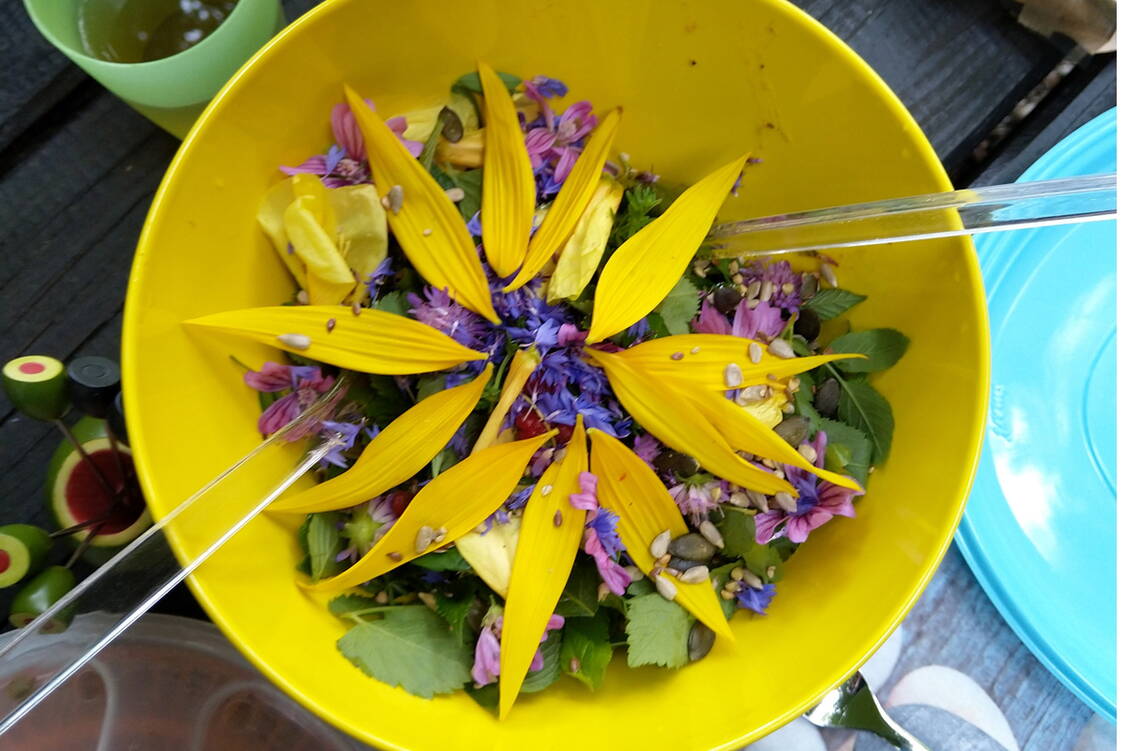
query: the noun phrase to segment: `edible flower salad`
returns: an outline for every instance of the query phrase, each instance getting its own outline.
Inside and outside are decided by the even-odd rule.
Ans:
[[[549,77],[520,78],[481,66],[455,83],[445,106],[385,120],[351,88],[331,113],[332,147],[292,168],[264,198],[258,220],[296,282],[295,295],[281,306],[217,313],[188,323],[269,343],[286,353],[282,361],[245,365],[244,381],[261,397],[260,432],[278,431],[343,378],[347,381],[332,418],[298,432],[338,436],[313,486],[277,501],[271,512],[301,515],[299,583],[310,590],[340,593],[328,606],[348,627],[337,646],[365,674],[425,698],[463,689],[504,718],[519,695],[574,678],[597,690],[615,650],[623,648],[628,666],[680,667],[707,654],[716,638],[733,639],[729,618],[767,615],[788,560],[815,530],[838,516],[852,517],[870,473],[888,454],[893,427],[890,406],[867,379],[903,356],[908,340],[893,329],[850,331],[841,315],[865,297],[838,287],[833,259],[810,253],[772,264],[726,257],[705,241],[717,213],[756,159],[716,151],[729,161],[687,188],[671,185],[612,150],[623,112],[576,101],[557,113],[568,87]]]

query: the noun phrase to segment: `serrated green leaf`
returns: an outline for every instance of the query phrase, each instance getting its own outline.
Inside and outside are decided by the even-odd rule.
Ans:
[[[838,410],[838,416],[842,422],[865,433],[872,442],[872,462],[877,465],[882,464],[889,452],[894,430],[894,420],[890,404],[865,380],[855,378],[841,379],[841,395]]]
[[[471,567],[455,547],[442,552],[433,552],[413,560],[410,564],[432,571],[468,571]]]
[[[354,396],[352,390],[349,391],[349,400],[357,400],[364,415],[381,428],[387,425],[400,415],[410,406],[410,402],[400,389],[391,376],[372,375],[368,380],[369,389],[355,392],[358,396],[362,394],[362,400]]]
[[[405,293],[398,290],[394,290],[385,294],[371,306],[374,309],[390,313],[397,315],[406,316],[408,312],[409,308]]]
[[[743,553],[743,562],[747,569],[756,575],[766,583],[780,582],[783,577],[783,559],[779,549],[770,545],[760,545],[756,543]]]
[[[307,541],[310,560],[310,576],[315,581],[338,573],[343,568],[336,560],[336,555],[344,549],[343,541],[340,532],[337,528],[338,514],[334,512],[312,514],[307,533]]]
[[[581,681],[594,691],[600,686],[613,653],[609,635],[609,620],[607,612],[603,609],[590,618],[573,619],[566,622],[563,632],[560,659],[560,668],[568,675]]]
[[[435,597],[435,610],[449,625],[453,634],[462,642],[468,642],[472,637],[472,630],[467,622],[476,598],[471,590],[463,593],[448,597],[441,595]]]
[[[843,473],[847,474],[857,480],[862,485],[866,485],[869,467],[871,463],[872,444],[863,431],[834,420],[822,419],[819,424],[818,429],[825,431],[830,447],[837,445],[842,446],[847,449],[847,462],[842,469]]]
[[[647,595],[656,591],[655,587],[651,580],[647,578],[642,578],[628,585],[626,593],[633,597]]]
[[[755,546],[755,512],[750,509],[746,509],[733,506],[723,506],[724,517],[716,523],[724,542],[723,552],[727,557],[738,557]]]
[[[842,314],[854,306],[867,299],[867,297],[847,290],[836,288],[827,288],[819,291],[808,301],[802,305],[803,309],[812,310],[822,321],[834,318]]]
[[[599,607],[598,596],[598,585],[602,581],[593,564],[580,559],[573,567],[558,604],[553,612],[566,618],[579,617],[589,617],[595,615]]]
[[[681,606],[657,593],[653,593],[630,599],[627,603],[627,664],[631,667],[646,665],[655,665],[673,668],[682,666],[688,662],[687,647],[688,634],[693,619]]]
[[[813,405],[814,389],[814,381],[812,375],[807,372],[797,375],[800,385],[799,389],[794,395],[795,412],[800,416],[809,418],[811,431],[817,431],[822,418]]]
[[[853,352],[867,355],[866,359],[860,358],[841,360],[834,363],[837,369],[846,373],[868,373],[884,370],[893,366],[904,354],[909,344],[909,339],[896,329],[883,328],[847,333],[833,340],[827,349],[835,353]]]
[[[342,654],[366,674],[392,686],[401,686],[412,694],[425,698],[458,690],[471,678],[472,651],[451,632],[445,620],[421,605],[386,610],[383,618],[356,625],[336,642]]]
[[[689,334],[690,330],[690,320],[699,313],[700,301],[699,290],[686,279],[682,277],[656,309],[665,325],[666,330],[673,335]]]
[[[499,684],[495,682],[479,688],[471,685],[466,688],[466,693],[477,703],[483,708],[491,712],[496,713],[499,705]]]
[[[560,677],[561,671],[560,659],[562,638],[559,630],[549,632],[547,640],[540,644],[539,649],[544,661],[544,667],[540,670],[528,673],[521,686],[520,693],[534,693],[545,689],[556,681]]]

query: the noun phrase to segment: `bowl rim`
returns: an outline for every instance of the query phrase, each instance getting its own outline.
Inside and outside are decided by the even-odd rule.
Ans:
[[[966,505],[981,454],[989,392],[989,336],[986,299],[976,252],[969,236],[956,237],[969,275],[973,318],[982,322],[976,355],[982,364],[982,377],[977,380],[974,408],[974,429],[971,436],[973,460],[962,467],[957,480],[958,502],[950,507],[943,532],[913,589],[900,605],[885,616],[875,638],[863,648],[855,649],[846,672],[821,679],[795,706],[764,724],[713,748],[717,751],[739,748],[774,731],[798,717],[863,666],[901,624],[933,578],[951,544]],[[356,0],[324,0],[288,25],[244,63],[208,104],[178,148],[155,194],[140,235],[129,278],[123,317],[122,353],[123,395],[128,416],[137,398],[128,384],[136,383],[141,360],[136,333],[142,315],[141,292],[145,280],[149,246],[179,170],[211,124],[225,112],[231,93],[239,88],[250,70],[264,64],[285,47],[291,35],[302,33],[304,27],[338,6]],[[786,0],[756,0],[789,19],[838,55],[903,124],[905,135],[920,157],[919,172],[935,181],[936,190],[953,190],[945,168],[916,120],[890,87],[855,50],[811,15]],[[378,732],[359,728],[336,717],[330,708],[317,703],[234,637],[221,612],[200,587],[194,573],[186,579],[189,587],[212,621],[250,662],[302,706],[336,727],[366,742]],[[145,498],[156,495],[150,479],[150,463],[143,432],[136,420],[127,419],[140,481]],[[396,751],[414,751],[379,736],[379,744]],[[185,558],[174,538],[170,547],[182,563]]]

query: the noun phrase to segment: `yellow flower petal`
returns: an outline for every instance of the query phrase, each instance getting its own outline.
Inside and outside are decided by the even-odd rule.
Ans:
[[[488,364],[480,375],[471,381],[456,387],[438,392],[419,402],[389,424],[371,441],[351,467],[341,474],[295,495],[281,499],[270,506],[270,511],[290,513],[311,513],[346,508],[373,498],[411,478],[438,454],[476,406],[492,373],[492,365]]]
[[[510,364],[498,401],[471,451],[476,452],[497,442],[501,424],[538,364],[540,360],[535,349],[531,348],[515,353]]]
[[[467,348],[432,327],[405,317],[371,309],[362,309],[357,316],[349,308],[340,306],[305,306],[295,305],[257,308],[223,312],[187,321],[185,325],[208,328],[230,333],[325,363],[366,373],[396,375],[425,373],[450,368],[465,362],[487,359],[487,355]],[[288,334],[307,339],[308,347],[294,346],[295,339],[279,340],[279,336]],[[329,332],[328,320],[336,321]]]
[[[604,370],[615,394],[627,412],[642,426],[668,447],[694,457],[709,472],[745,488],[771,494],[779,492],[797,493],[787,481],[756,468],[736,454],[720,432],[689,402],[679,393],[657,379],[638,369],[619,356],[587,348],[586,353]]]
[[[715,171],[683,192],[664,213],[626,241],[613,254],[602,271],[596,290],[589,341],[593,343],[614,335],[632,325],[652,311],[674,287],[707,234],[721,206],[731,190],[749,155],[745,154]]]
[[[285,231],[294,252],[304,264],[307,275],[307,291],[312,305],[331,305],[340,303],[349,296],[357,285],[356,280],[344,259],[337,249],[333,239],[320,224],[318,202],[310,196],[299,196],[286,210],[284,216]]]
[[[506,292],[519,288],[535,277],[571,236],[598,188],[606,161],[621,118],[621,108],[616,108],[608,113],[594,130],[527,249],[527,256],[519,273],[505,288]]]
[[[630,449],[608,434],[593,429],[589,431],[592,443],[591,470],[598,478],[597,492],[600,504],[619,516],[618,532],[631,559],[645,572],[650,572],[656,563],[649,549],[653,539],[666,530],[675,538],[689,531],[672,496],[656,474]],[[718,635],[733,641],[734,637],[724,615],[710,579],[696,584],[687,584],[663,573],[659,574],[672,583],[677,590],[676,601]]]
[[[593,277],[605,251],[624,190],[622,184],[610,178],[602,178],[599,183],[594,194],[582,215],[573,233],[564,245],[554,269],[551,273],[546,296],[549,302],[578,297]]]
[[[719,393],[679,382],[674,379],[669,384],[670,388],[682,398],[688,400],[697,407],[707,422],[715,426],[730,445],[737,449],[777,462],[798,467],[830,482],[861,492],[862,488],[851,478],[818,468],[812,464],[785,441],[779,434],[739,406]]]
[[[555,430],[521,441],[497,445],[469,457],[438,475],[413,498],[403,514],[380,540],[354,565],[339,575],[306,587],[312,590],[336,591],[359,585],[413,559],[442,547],[467,534],[477,534],[473,530],[500,507],[522,476],[534,452],[548,439],[555,435]],[[446,534],[442,541],[433,542],[421,549],[415,548],[419,533],[423,526],[435,531],[445,528]]]
[[[573,507],[568,497],[579,492],[578,475],[589,468],[583,417],[579,415],[564,458],[550,465],[535,487],[524,510],[518,544],[506,601],[501,639],[499,716],[503,719],[513,705],[546,626],[570,574],[585,525],[585,511]]]
[[[308,287],[304,264],[295,254],[289,251],[289,242],[285,232],[284,223],[285,211],[294,199],[292,181],[287,179],[274,185],[267,193],[258,209],[257,220],[259,225],[269,238],[276,251],[301,289]]]
[[[481,209],[482,242],[489,262],[499,276],[505,277],[516,271],[523,262],[528,248],[536,197],[535,181],[522,130],[510,93],[492,68],[483,62],[478,62],[478,69],[485,100],[485,146]]]
[[[365,283],[383,260],[388,256],[388,234],[386,214],[373,185],[363,184],[332,189],[328,191],[328,199],[336,217],[337,249],[359,282],[348,302],[362,301],[367,295]]]
[[[495,523],[483,534],[476,532],[464,535],[455,542],[458,551],[482,581],[501,597],[505,597],[514,565],[521,522],[519,516],[511,517],[509,523],[503,524]]]
[[[400,186],[404,195],[402,209],[388,215],[388,222],[399,243],[412,265],[427,282],[439,289],[447,288],[452,296],[461,304],[495,323],[500,322],[492,305],[487,281],[473,242],[455,205],[425,169],[406,149],[395,135],[351,88],[346,87],[346,97],[363,135],[374,182],[379,193],[385,196],[395,184]]]
[[[857,354],[840,354],[787,358],[776,357],[768,352],[766,345],[756,341],[759,362],[755,363],[751,355],[752,340],[730,335],[706,334],[688,334],[656,338],[636,345],[617,354],[633,366],[659,378],[675,377],[709,389],[722,391],[735,387],[727,381],[728,365],[737,365],[742,378],[735,386],[742,387],[779,381],[839,359],[863,357]]]
[[[439,164],[447,164],[467,169],[481,168],[484,163],[485,135],[484,128],[465,132],[462,138],[456,142],[450,142],[444,139],[440,140],[434,157]]]
[[[783,420],[782,407],[790,402],[785,389],[774,390],[770,396],[763,400],[746,404],[742,409],[756,419],[772,429]]]
[[[290,178],[295,199],[305,198],[304,204],[314,215],[318,224],[324,229],[332,243],[336,244],[336,220],[335,211],[328,198],[329,189],[326,188],[320,178],[315,175],[307,173],[299,173]]]

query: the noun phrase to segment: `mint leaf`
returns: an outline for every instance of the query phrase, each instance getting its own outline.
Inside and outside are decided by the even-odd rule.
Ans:
[[[613,651],[610,641],[608,615],[605,610],[600,610],[594,617],[575,619],[567,621],[563,630],[560,660],[560,666],[565,673],[581,681],[594,691],[599,687],[603,679]]]
[[[724,518],[715,524],[720,532],[724,542],[723,550],[726,555],[732,557],[739,557],[756,545],[755,538],[756,529],[754,520],[755,512],[750,509],[745,509],[733,506],[723,506]]]
[[[867,299],[866,296],[858,294],[840,288],[827,288],[819,291],[808,301],[802,305],[802,308],[813,312],[823,321],[839,316],[854,306]]]
[[[673,288],[656,309],[669,333],[675,335],[689,334],[690,330],[689,323],[698,313],[700,305],[700,293],[692,283],[682,276]]]
[[[371,305],[372,309],[403,316],[407,315],[409,307],[405,294],[401,291],[395,290],[385,294],[378,300]]]
[[[872,444],[864,432],[848,425],[832,420],[822,419],[819,424],[819,429],[825,431],[830,447],[839,446],[847,450],[846,462],[842,468],[843,472],[857,480],[862,486],[867,484],[868,470],[871,463]],[[827,447],[827,459],[832,449]],[[830,471],[839,471],[835,467]]]
[[[880,464],[887,458],[894,429],[894,420],[890,404],[867,381],[860,378],[850,378],[840,380],[842,390],[838,410],[838,416],[843,423],[864,432],[872,443],[872,460],[874,464]]]
[[[682,607],[657,593],[653,593],[630,599],[627,604],[627,664],[631,667],[654,665],[676,668],[688,663],[687,640],[692,618]]]
[[[470,679],[471,650],[452,633],[443,619],[423,606],[407,606],[386,611],[383,619],[357,624],[336,642],[342,654],[366,674],[392,686],[401,686],[412,694],[425,698],[458,690]]]
[[[867,359],[851,359],[836,361],[833,366],[844,373],[863,373],[880,371],[892,367],[902,356],[908,347],[909,339],[900,332],[894,329],[883,328],[847,333],[833,340],[828,348],[834,353],[858,353],[866,355]]]
[[[539,649],[543,657],[544,665],[542,669],[527,674],[520,689],[521,693],[533,693],[544,690],[558,679],[561,673],[560,659],[561,647],[561,635],[559,630],[549,632],[547,640],[539,645]]]
[[[307,533],[307,539],[310,561],[310,577],[315,581],[338,573],[342,566],[334,559],[344,548],[340,533],[337,528],[338,515],[334,512],[312,514]]]
[[[580,561],[575,563],[558,604],[553,612],[566,618],[594,616],[599,607],[597,596],[598,585],[602,581],[593,564]]]
[[[470,566],[459,552],[457,548],[453,547],[446,551],[440,552],[433,552],[412,560],[410,564],[432,571],[470,571]]]

